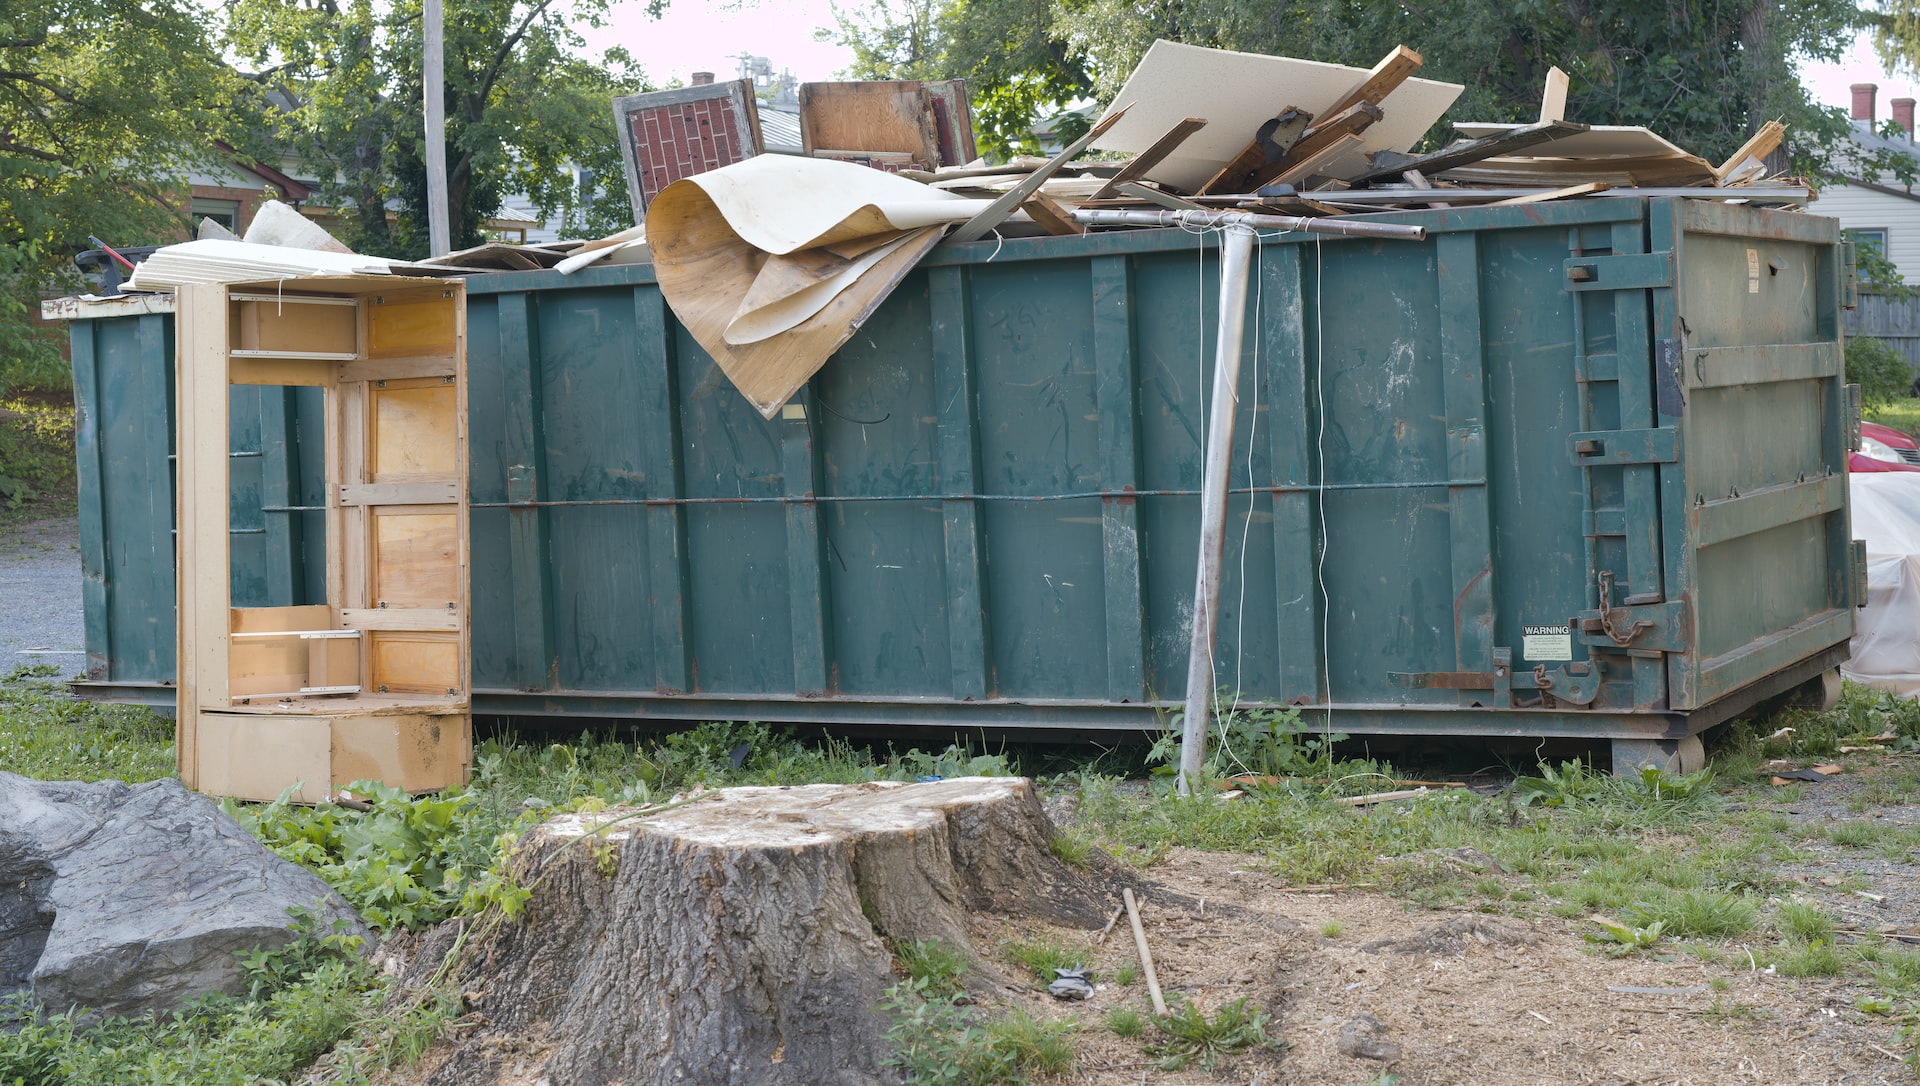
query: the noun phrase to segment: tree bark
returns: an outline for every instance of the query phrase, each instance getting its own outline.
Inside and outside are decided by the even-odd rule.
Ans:
[[[1025,779],[968,778],[912,785],[892,783],[727,789],[657,814],[612,811],[553,819],[524,838],[521,881],[535,888],[526,915],[467,956],[467,989],[484,984],[475,1008],[488,1023],[433,1074],[433,1086],[545,1081],[593,1086],[681,1083],[858,1086],[899,1080],[886,1065],[888,1020],[876,1007],[893,978],[888,944],[935,938],[973,959],[976,985],[1000,980],[972,949],[970,913],[1036,919],[1090,930],[1104,923],[1109,893],[1058,861],[1048,846],[1054,830]]]

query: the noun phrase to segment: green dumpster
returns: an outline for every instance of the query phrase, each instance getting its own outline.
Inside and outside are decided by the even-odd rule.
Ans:
[[[1184,695],[1214,321],[1216,237],[1172,229],[942,246],[774,421],[762,420],[672,317],[646,265],[473,277],[469,289],[474,708],[480,713],[1092,730],[1160,728]],[[1428,227],[1426,242],[1263,237],[1250,291],[1214,682],[1250,707],[1290,707],[1348,733],[1604,737],[1634,755],[1685,752],[1687,738],[1767,697],[1821,681],[1844,659],[1860,589],[1848,524],[1840,317],[1851,274],[1833,219],[1694,200],[1625,197],[1383,216]],[[74,325],[89,663],[83,695],[167,703],[174,658],[168,488],[170,316],[85,314]],[[317,439],[298,392],[267,389],[236,420],[233,454],[262,468],[236,477],[234,547],[235,601],[320,602]]]

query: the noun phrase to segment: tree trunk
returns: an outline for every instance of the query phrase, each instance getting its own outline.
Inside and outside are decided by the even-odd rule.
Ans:
[[[999,980],[972,949],[969,914],[1041,919],[1064,926],[1099,928],[1109,907],[1101,886],[1062,865],[1048,848],[1053,831],[1028,780],[967,778],[912,785],[892,783],[727,789],[653,815],[611,812],[557,818],[523,839],[521,883],[535,888],[527,913],[470,954],[463,972],[487,1026],[466,1040],[430,1080],[436,1086],[545,1081],[590,1086],[682,1083],[817,1086],[898,1081],[885,1064],[889,1021],[875,1007],[893,981],[888,944],[935,938],[974,959],[976,985]]]

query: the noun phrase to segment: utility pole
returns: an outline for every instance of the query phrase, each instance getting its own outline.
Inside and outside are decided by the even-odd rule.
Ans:
[[[450,251],[449,205],[445,147],[444,78],[444,24],[442,0],[424,0],[423,20],[424,40],[423,73],[423,97],[425,108],[425,158],[429,228],[430,256],[442,256]]]

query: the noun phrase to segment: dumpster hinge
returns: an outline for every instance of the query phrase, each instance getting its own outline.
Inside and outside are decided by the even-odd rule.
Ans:
[[[1678,462],[1679,456],[1678,430],[1672,427],[1573,433],[1571,448],[1574,463],[1580,466],[1597,466]]]
[[[1851,584],[1853,596],[1853,605],[1857,608],[1867,607],[1868,597],[1868,576],[1866,543],[1862,540],[1851,540],[1850,552],[1851,562]]]
[[[1655,253],[1578,256],[1568,258],[1564,264],[1566,288],[1572,291],[1644,289],[1670,287],[1674,280],[1672,251],[1660,251]]]

